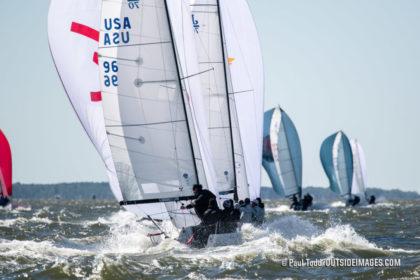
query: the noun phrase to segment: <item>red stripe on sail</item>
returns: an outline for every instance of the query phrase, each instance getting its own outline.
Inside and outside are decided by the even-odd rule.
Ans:
[[[99,42],[99,31],[96,30],[89,27],[85,25],[74,22],[72,22],[71,29],[71,31],[87,37]]]
[[[93,58],[93,62],[98,65],[98,54],[99,53],[95,52]]]
[[[11,196],[12,194],[12,163],[11,152],[9,143],[7,139],[1,130],[0,131],[0,182],[2,193],[6,196]]]
[[[91,101],[93,102],[97,102],[102,101],[101,91],[97,91],[99,92],[93,92],[89,93],[91,94]]]

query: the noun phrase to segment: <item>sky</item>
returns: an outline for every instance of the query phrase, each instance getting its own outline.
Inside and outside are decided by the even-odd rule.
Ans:
[[[303,186],[328,186],[328,181],[320,163],[319,150],[324,138],[342,129],[349,138],[357,138],[365,151],[368,171],[368,187],[420,191],[420,147],[418,143],[420,138],[420,42],[420,0],[341,0],[248,0],[259,34],[264,62],[265,76],[265,110],[280,105],[292,119],[298,131],[302,147],[303,167]],[[13,182],[30,183],[47,183],[93,181],[107,181],[104,165],[76,117],[62,87],[49,52],[47,33],[48,0],[32,1],[3,1],[0,11],[0,23],[4,28],[0,40],[1,49],[0,84],[0,128],[9,139],[13,156]],[[270,185],[268,177],[263,170],[262,185]]]

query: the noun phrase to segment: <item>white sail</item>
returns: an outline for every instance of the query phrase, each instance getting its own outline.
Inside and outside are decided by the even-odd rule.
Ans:
[[[55,65],[72,106],[86,132],[106,165],[110,186],[114,195],[118,200],[122,200],[122,196],[115,170],[107,137],[106,137],[101,100],[101,95],[99,83],[97,59],[96,53],[98,47],[101,0],[52,0],[50,5],[48,17],[48,36],[50,49]]]
[[[219,2],[226,52],[225,56],[229,59],[228,75],[230,75],[230,82],[228,85],[229,96],[231,96],[236,106],[237,113],[246,171],[247,179],[249,186],[250,199],[253,199],[260,196],[261,178],[262,149],[263,143],[262,139],[263,133],[264,99],[264,79],[263,66],[260,46],[258,36],[254,22],[246,0],[220,0]]]
[[[351,194],[357,195],[361,195],[365,196],[367,181],[367,173],[364,152],[359,142],[355,139],[351,139],[350,142],[353,158],[353,180],[351,190]]]
[[[122,204],[145,205],[157,204],[157,208],[150,207],[144,213],[154,218],[165,207],[175,225],[181,227],[197,224],[198,220],[188,212],[179,210],[180,201],[193,198],[192,185],[198,183],[217,194],[217,187],[208,144],[207,126],[202,108],[201,84],[189,9],[183,2],[167,1],[163,0],[155,1],[150,0],[138,1],[117,0],[103,2],[99,54],[100,74],[106,129],[122,192]]]
[[[237,190],[238,198],[243,200],[249,196],[247,179],[235,103],[235,99],[228,96],[228,87],[230,75],[227,75],[228,59],[225,54],[222,28],[220,24],[220,16],[219,1],[215,0],[191,0],[192,20],[198,53],[205,108],[212,152],[218,183],[220,193],[225,193],[224,197],[233,197],[225,194],[229,193],[233,193],[236,186]]]

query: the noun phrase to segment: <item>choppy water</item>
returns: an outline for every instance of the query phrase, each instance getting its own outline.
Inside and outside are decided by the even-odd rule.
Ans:
[[[157,231],[149,221],[140,221],[132,214],[125,211],[112,201],[52,200],[21,200],[15,202],[26,205],[24,207],[0,209],[0,279],[220,279],[266,279],[295,278],[345,278],[349,279],[406,278],[420,278],[420,201],[392,201],[372,206],[345,208],[343,203],[327,201],[315,203],[316,210],[308,212],[290,212],[286,201],[266,201],[267,224],[261,228],[256,228],[251,225],[243,225],[243,245],[198,249],[191,249],[171,239],[162,240],[155,246],[145,234]],[[298,267],[304,264],[301,260],[334,260],[334,258],[347,259],[367,259],[379,262],[395,262],[393,267],[363,266],[350,267],[310,266]],[[169,224],[162,225],[174,238],[177,231]],[[289,258],[295,262],[293,267],[287,264]]]

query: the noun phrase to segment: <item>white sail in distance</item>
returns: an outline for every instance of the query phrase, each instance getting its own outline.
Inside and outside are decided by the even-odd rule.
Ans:
[[[83,127],[105,164],[111,189],[116,199],[121,200],[122,196],[117,178],[105,129],[99,82],[99,71],[97,63],[97,48],[98,48],[101,0],[51,0],[48,17],[48,37],[50,49],[56,68],[70,102]]]
[[[219,191],[226,198],[232,198],[232,192],[238,194],[234,197],[242,200],[249,197],[248,184],[240,134],[237,114],[234,96],[228,94],[228,84],[231,84],[230,77],[227,69],[229,62],[226,52],[223,38],[224,34],[221,24],[219,0],[190,0],[192,15],[192,22],[196,39],[200,69],[206,115],[212,152],[212,157],[216,171],[218,181]]]
[[[367,177],[367,171],[364,152],[359,142],[355,139],[351,139],[350,142],[353,158],[353,178],[351,190],[351,194],[356,195],[363,195],[367,201],[366,195]]]
[[[240,136],[245,163],[246,174],[249,187],[250,198],[253,199],[260,196],[262,158],[263,136],[264,98],[264,74],[261,50],[257,30],[246,0],[220,0],[219,4],[225,49],[225,56],[228,60],[227,72],[230,77],[228,81],[228,94],[234,101],[237,113]],[[237,163],[236,168],[240,168]]]
[[[193,198],[192,186],[197,183],[217,194],[216,180],[210,156],[207,127],[202,102],[201,84],[189,7],[182,1],[149,0],[137,1],[118,0],[103,2],[99,54],[100,79],[103,96],[104,115],[107,133],[122,192],[122,205],[156,205],[144,211],[146,215],[153,218],[163,212],[168,213],[175,225],[179,228],[199,223],[197,217],[179,209],[182,202]]]

